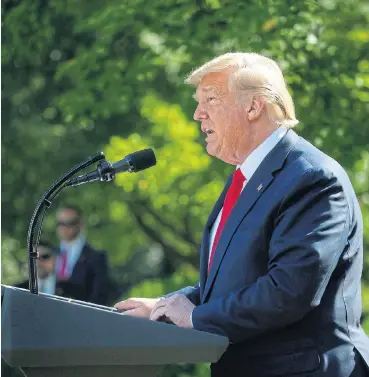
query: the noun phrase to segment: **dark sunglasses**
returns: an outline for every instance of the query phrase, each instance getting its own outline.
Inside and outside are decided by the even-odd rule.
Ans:
[[[79,220],[77,219],[73,219],[75,220],[65,221],[57,221],[56,225],[57,227],[61,226],[68,227],[73,227],[79,224]]]
[[[45,261],[50,259],[51,258],[51,254],[42,254],[44,255],[39,255],[38,258],[40,260]]]

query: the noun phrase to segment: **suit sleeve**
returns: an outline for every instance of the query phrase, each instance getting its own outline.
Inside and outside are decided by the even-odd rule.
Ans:
[[[108,271],[107,258],[105,252],[96,252],[95,258],[93,265],[93,273],[92,286],[88,300],[89,301],[96,304],[105,305],[108,297],[109,282]]]
[[[175,294],[182,294],[186,296],[194,305],[199,305],[200,303],[200,284],[198,283],[194,286],[190,286],[186,287],[174,292],[172,292],[164,296],[165,298],[169,298]]]
[[[287,192],[274,219],[274,228],[269,245],[269,256],[268,273],[258,278],[254,284],[196,307],[193,312],[192,318],[194,328],[200,330],[227,336],[232,342],[240,342],[254,337],[273,329],[280,328],[298,321],[319,304],[331,276],[346,245],[349,221],[349,208],[342,187],[333,175],[317,171],[309,170],[304,173],[293,188]]]

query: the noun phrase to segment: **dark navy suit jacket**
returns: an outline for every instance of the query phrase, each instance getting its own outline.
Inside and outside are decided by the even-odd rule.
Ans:
[[[80,256],[72,271],[71,275],[67,281],[79,287],[80,291],[79,293],[80,299],[84,301],[102,305],[106,305],[109,297],[109,279],[107,262],[107,258],[105,252],[96,250],[86,243],[83,248]]]
[[[212,365],[212,376],[286,377],[295,376],[363,377],[369,375],[369,340],[360,325],[361,307],[361,277],[363,265],[363,226],[360,208],[348,176],[339,164],[290,130],[265,158],[243,190],[225,225],[216,250],[211,270],[207,277],[210,230],[223,204],[225,195],[231,181],[230,177],[206,224],[202,241],[199,285],[180,290],[196,305],[192,315],[194,329],[228,336],[230,344],[218,363]]]

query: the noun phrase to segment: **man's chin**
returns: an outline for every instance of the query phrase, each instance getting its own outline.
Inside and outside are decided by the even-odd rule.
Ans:
[[[208,154],[219,159],[224,162],[226,162],[222,153],[221,152],[221,148],[214,142],[212,142],[207,144],[206,149]]]
[[[218,153],[217,154],[218,150],[216,146],[216,143],[212,142],[211,142],[207,144],[206,149],[208,154],[212,156],[217,157]]]
[[[227,157],[230,157],[222,153],[219,147],[218,149],[215,143],[208,143],[206,147],[207,153],[212,156],[213,156],[226,163],[232,165],[236,165],[240,163],[236,161]]]

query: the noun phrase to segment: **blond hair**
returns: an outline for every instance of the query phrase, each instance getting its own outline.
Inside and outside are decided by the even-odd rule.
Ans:
[[[252,92],[253,94],[265,99],[267,103],[267,112],[271,120],[287,128],[293,128],[298,122],[295,116],[295,110],[292,98],[288,91],[286,83],[281,70],[275,61],[262,55],[255,53],[239,53],[228,53],[215,58],[196,69],[190,73],[185,82],[193,85],[198,86],[202,78],[209,73],[231,70],[229,77],[229,89],[238,93],[242,101],[244,94]]]

